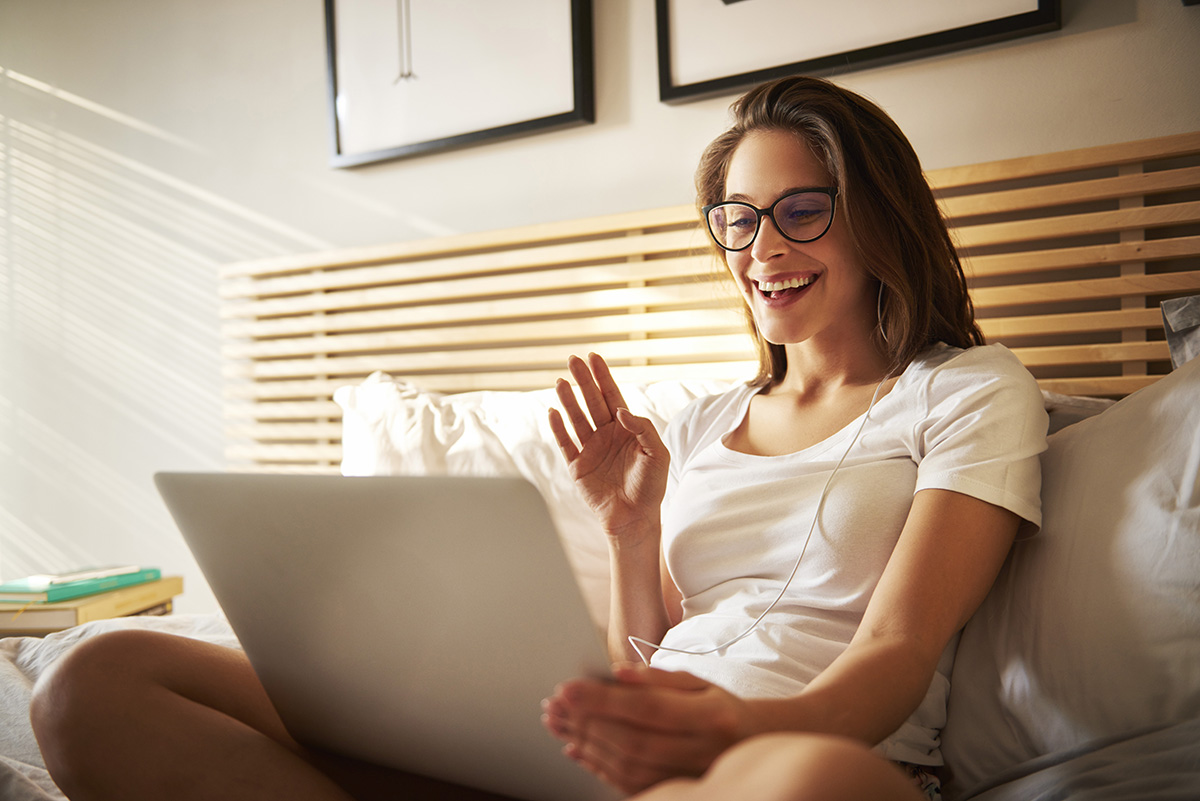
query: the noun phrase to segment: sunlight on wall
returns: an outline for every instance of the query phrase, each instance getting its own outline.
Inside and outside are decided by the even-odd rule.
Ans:
[[[86,565],[92,563],[86,549],[78,546],[75,541],[45,536],[41,527],[36,520],[29,524],[11,514],[0,505],[0,567],[8,577],[18,577],[43,572],[62,572],[59,566],[68,566],[64,570],[77,565]]]
[[[159,127],[30,76],[0,67],[0,356],[0,580],[31,573],[118,562],[148,562],[184,576],[190,588],[179,605],[184,610],[191,590],[205,594],[202,580],[153,487],[151,474],[160,469],[222,469],[222,427],[217,268],[227,262],[329,247],[324,241],[270,218],[181,176],[214,173],[213,156],[200,146]]]
[[[200,148],[188,141],[135,118],[56,87],[32,77],[0,66],[0,74],[16,83],[21,84],[53,98],[79,107],[96,115],[110,119],[132,129],[155,137],[189,150],[200,152]]]

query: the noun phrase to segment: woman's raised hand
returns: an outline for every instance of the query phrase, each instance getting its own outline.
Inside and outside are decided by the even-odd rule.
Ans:
[[[559,379],[556,391],[574,434],[573,439],[560,413],[555,408],[550,411],[550,425],[574,481],[609,536],[628,544],[650,531],[657,537],[660,508],[665,493],[669,460],[668,452],[652,423],[629,412],[607,365],[599,355],[589,354],[587,361],[574,356],[568,360],[568,368],[577,385],[587,411],[586,415],[569,382]]]

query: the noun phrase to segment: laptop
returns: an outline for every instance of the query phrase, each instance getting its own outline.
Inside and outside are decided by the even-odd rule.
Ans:
[[[302,743],[387,766],[529,801],[605,800],[621,795],[561,755],[561,745],[540,724],[540,703],[560,681],[577,676],[608,676],[609,657],[579,590],[541,495],[522,478],[426,477],[360,477],[219,473],[158,473],[155,483],[288,731]]]

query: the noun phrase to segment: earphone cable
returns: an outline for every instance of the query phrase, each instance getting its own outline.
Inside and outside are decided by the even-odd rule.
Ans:
[[[734,637],[716,646],[703,650],[692,650],[676,648],[654,643],[633,635],[628,636],[627,640],[645,665],[649,666],[651,660],[643,651],[641,646],[686,655],[701,656],[719,652],[744,639],[754,632],[762,621],[783,599],[795,577],[819,520],[828,492],[829,486],[846,459],[862,432],[884,385],[891,376],[890,372],[877,386],[861,422],[846,449],[826,480],[821,493],[813,519],[800,552],[784,585],[775,598],[752,623],[748,628]]]

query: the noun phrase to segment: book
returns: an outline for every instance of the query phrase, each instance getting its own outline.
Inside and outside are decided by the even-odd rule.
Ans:
[[[0,607],[0,636],[24,636],[45,634],[95,620],[146,614],[168,614],[171,610],[174,597],[182,593],[183,581],[180,576],[169,576],[139,584],[61,602],[33,603],[22,606],[8,604]]]
[[[68,574],[30,576],[22,579],[0,583],[0,603],[48,603],[68,600],[160,579],[161,573],[160,569],[135,566],[91,569]]]

